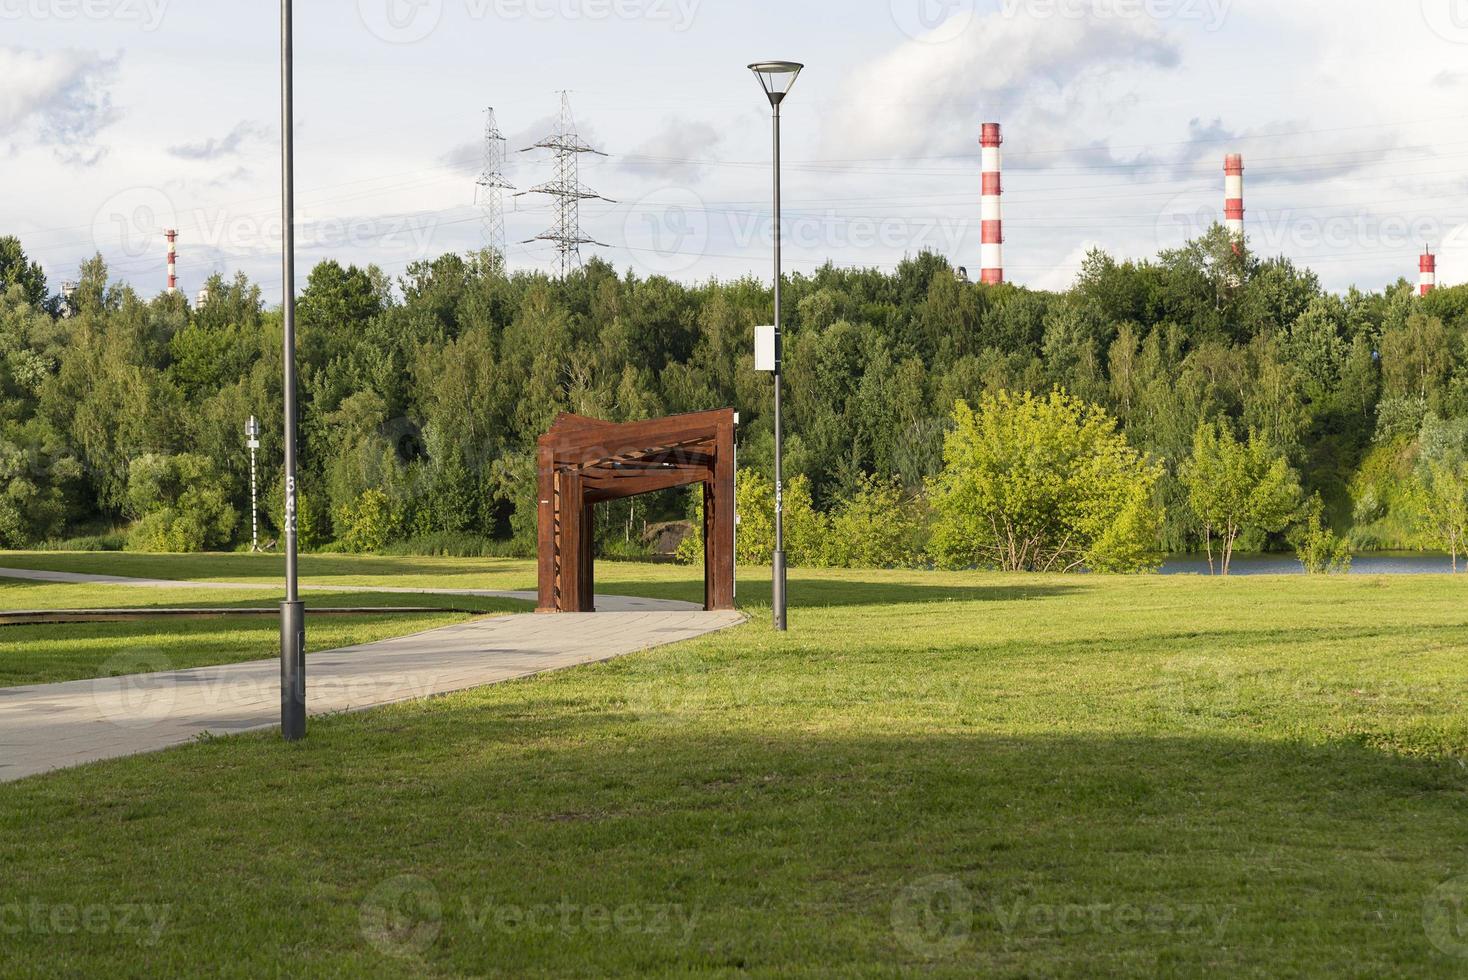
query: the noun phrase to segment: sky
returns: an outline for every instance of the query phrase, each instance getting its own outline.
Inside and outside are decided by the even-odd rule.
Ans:
[[[745,65],[763,59],[799,60],[807,65],[783,109],[785,271],[809,272],[823,263],[887,269],[926,249],[979,271],[979,129],[990,120],[1004,125],[1006,276],[1021,285],[1064,289],[1094,246],[1120,258],[1146,258],[1197,235],[1222,216],[1224,154],[1245,155],[1247,229],[1254,251],[1313,267],[1329,289],[1379,289],[1415,272],[1423,244],[1433,244],[1441,283],[1468,282],[1468,0],[778,0],[300,0],[295,21],[298,278],[325,257],[401,274],[410,262],[485,245],[484,210],[475,204],[487,106],[507,138],[505,178],[523,191],[554,178],[550,153],[526,148],[553,132],[564,89],[582,138],[607,156],[581,155],[580,181],[603,197],[582,202],[583,259],[598,254],[620,269],[690,281],[770,274],[770,108]],[[179,285],[191,296],[211,273],[247,272],[273,304],[281,298],[279,182],[279,21],[272,4],[197,0],[0,0],[0,234],[15,234],[57,285],[94,252],[147,296],[164,287],[165,227],[179,230]],[[504,203],[511,268],[554,269],[551,199],[507,192]]]

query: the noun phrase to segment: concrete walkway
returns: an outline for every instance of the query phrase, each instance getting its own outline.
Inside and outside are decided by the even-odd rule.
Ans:
[[[594,662],[710,633],[745,621],[738,612],[705,612],[688,602],[598,597],[599,610],[637,603],[638,610],[553,615],[522,614],[482,619],[404,637],[307,656],[308,712],[313,715],[354,710],[437,695],[565,667]],[[0,782],[64,767],[186,743],[206,732],[217,735],[274,727],[279,721],[279,659],[170,671],[161,652],[120,653],[117,666],[136,672],[117,677],[0,689]],[[49,576],[75,574],[0,570],[0,575],[15,577],[47,576],[46,581],[107,581],[134,586],[149,581],[95,577],[57,579]],[[214,583],[163,582],[169,587],[222,587]],[[519,595],[459,590],[453,594]]]

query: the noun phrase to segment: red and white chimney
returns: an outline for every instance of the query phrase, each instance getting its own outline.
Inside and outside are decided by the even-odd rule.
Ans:
[[[1427,245],[1419,261],[1419,295],[1426,296],[1434,290],[1437,284],[1436,271],[1436,258]]]
[[[1001,126],[997,123],[983,123],[981,138],[981,168],[982,172],[981,207],[981,283],[997,284],[1004,282],[1002,244],[1004,240],[1002,230],[1002,183]]]
[[[1244,221],[1243,180],[1244,168],[1241,154],[1227,154],[1224,165],[1225,177],[1225,225],[1236,246],[1241,245],[1244,239]]]
[[[167,261],[167,293],[171,295],[176,293],[177,287],[176,264],[176,248],[177,230],[170,229],[165,231],[165,235],[168,244]]]

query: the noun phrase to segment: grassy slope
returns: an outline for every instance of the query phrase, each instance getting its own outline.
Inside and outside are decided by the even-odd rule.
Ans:
[[[1450,578],[1073,579],[859,572],[793,576],[792,633],[777,637],[759,610],[748,627],[647,654],[423,703],[316,721],[307,742],[289,746],[267,735],[217,741],[0,786],[0,902],[169,905],[169,923],[155,945],[132,933],[52,935],[30,928],[0,937],[18,962],[110,974],[194,971],[413,974],[565,975],[633,970],[886,975],[912,967],[949,975],[1460,975],[1468,962],[1440,954],[1423,933],[1423,903],[1443,881],[1468,872],[1465,749],[1463,585]],[[394,933],[425,944],[387,957],[364,938],[375,899],[392,895],[401,875],[438,902],[437,931]],[[954,896],[952,943],[923,943],[904,913],[911,890]],[[636,907],[651,920],[672,904],[694,917],[692,930],[641,931],[584,917],[593,905]],[[534,929],[497,908],[538,915]],[[426,917],[409,901],[399,925]]]

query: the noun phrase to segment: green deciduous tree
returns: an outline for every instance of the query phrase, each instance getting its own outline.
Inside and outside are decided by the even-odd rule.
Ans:
[[[1468,467],[1461,463],[1455,465],[1442,461],[1433,461],[1419,468],[1410,491],[1411,498],[1420,528],[1432,543],[1451,554],[1453,571],[1458,571],[1458,556],[1465,551],[1465,544],[1468,540]]]
[[[1161,468],[1130,446],[1117,429],[1116,421],[1103,410],[1057,390],[1046,396],[1002,391],[984,398],[975,410],[961,400],[953,411],[953,428],[944,442],[944,470],[929,486],[936,519],[931,549],[940,563],[954,568],[987,563],[1009,570],[1069,571],[1084,567],[1099,571],[1136,571],[1156,567],[1154,549],[1161,513],[1152,505],[1152,492]]]
[[[1221,419],[1200,424],[1194,435],[1192,456],[1182,468],[1181,479],[1188,492],[1189,503],[1203,534],[1211,571],[1213,567],[1213,542],[1216,537],[1221,545],[1221,573],[1228,575],[1236,541],[1245,529],[1273,533],[1286,527],[1299,509],[1301,492],[1297,477],[1283,454],[1252,429],[1246,442],[1237,441],[1228,422]]]

